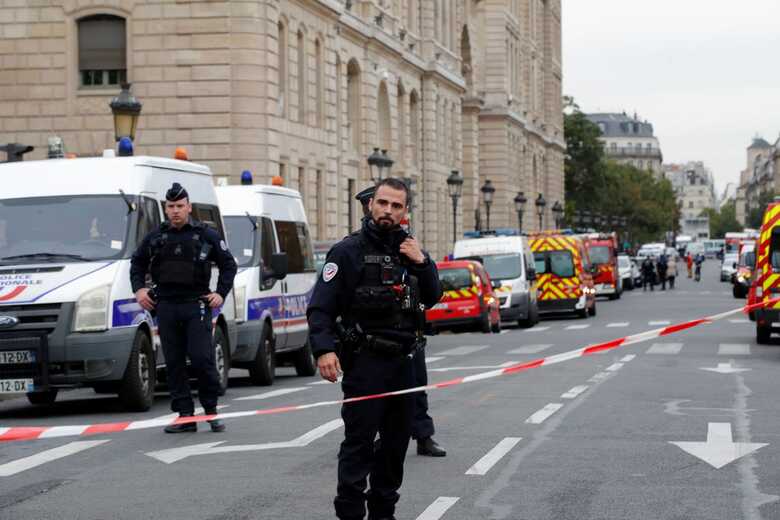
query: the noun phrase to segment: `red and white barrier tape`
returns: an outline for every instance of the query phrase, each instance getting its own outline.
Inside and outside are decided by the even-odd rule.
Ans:
[[[277,414],[314,408],[345,404],[444,388],[493,378],[555,364],[641,342],[677,333],[701,325],[710,323],[742,312],[746,313],[761,307],[780,302],[780,298],[728,311],[715,315],[625,337],[602,343],[592,345],[528,362],[433,384],[389,392],[344,399],[318,402],[307,404],[240,412],[234,412],[179,418],[165,418],[123,422],[103,423],[83,425],[25,427],[0,427],[0,442],[41,439],[71,436],[85,436],[160,427],[175,424],[202,422],[213,419],[229,419],[252,416]]]

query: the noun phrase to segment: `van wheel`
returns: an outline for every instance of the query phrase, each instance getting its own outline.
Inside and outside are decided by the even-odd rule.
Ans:
[[[218,395],[223,396],[226,392],[228,387],[229,381],[230,362],[229,357],[229,343],[222,327],[218,325],[214,336],[215,359],[215,363],[219,378],[219,390]]]
[[[50,405],[54,403],[58,394],[58,388],[54,388],[41,392],[35,392],[26,394],[28,400],[31,404],[36,405]]]
[[[756,342],[759,344],[769,344],[771,335],[771,327],[767,326],[757,325],[756,328]]]
[[[490,320],[489,313],[486,312],[482,317],[480,321],[480,329],[482,333],[491,333],[491,325]]]
[[[308,338],[305,345],[294,354],[294,364],[297,375],[301,377],[308,377],[316,375],[316,363]]]
[[[748,314],[749,320],[755,322],[756,320],[755,312],[754,311],[750,311]]]
[[[276,362],[274,350],[274,346],[270,328],[265,326],[262,337],[258,346],[258,350],[255,359],[249,369],[250,379],[253,384],[263,386],[268,386],[273,384],[275,373]]]
[[[153,403],[156,373],[155,360],[151,342],[148,336],[144,333],[139,331],[136,335],[125,372],[122,380],[119,385],[118,396],[124,408],[130,411],[146,411],[150,409]]]
[[[530,328],[534,326],[538,321],[535,321],[532,317],[528,317],[530,318],[518,320],[518,326],[522,328]]]
[[[500,317],[496,322],[496,323],[491,325],[491,331],[494,333],[500,333],[502,328],[501,326],[501,322]]]
[[[581,319],[584,319],[588,317],[589,312],[587,308],[586,308],[581,309],[576,311],[576,316]]]
[[[588,309],[588,314],[591,316],[595,316],[597,315],[596,302],[594,301],[592,306]]]

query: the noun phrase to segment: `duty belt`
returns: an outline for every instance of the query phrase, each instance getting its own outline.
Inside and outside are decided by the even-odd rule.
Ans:
[[[412,357],[421,349],[425,347],[425,339],[419,339],[408,345],[373,335],[366,335],[365,340],[361,346],[361,349],[376,354],[389,357],[404,356]]]

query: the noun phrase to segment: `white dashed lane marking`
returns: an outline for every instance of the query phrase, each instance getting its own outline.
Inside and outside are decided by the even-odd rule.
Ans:
[[[561,395],[561,399],[573,399],[575,398],[584,392],[589,388],[587,385],[579,385],[581,386],[576,386],[572,388],[565,393]]]
[[[484,475],[503,457],[518,443],[523,439],[515,437],[507,437],[502,440],[484,456],[465,472],[466,475]]]
[[[733,355],[750,355],[750,345],[746,344],[719,344],[718,355],[732,356]]]
[[[632,361],[634,358],[635,360],[636,355],[632,354],[622,357],[620,361],[624,363],[626,363]]]
[[[535,344],[533,345],[526,345],[522,347],[508,351],[507,354],[535,354],[545,350],[553,346],[552,344]]]
[[[627,327],[629,326],[629,322],[618,322],[614,323],[611,323],[607,324],[607,328],[622,328]]]
[[[622,368],[625,364],[623,363],[618,362],[611,365],[605,369],[605,370],[609,372],[613,372],[618,370]]]
[[[557,403],[550,403],[538,411],[533,414],[527,419],[526,419],[525,423],[530,424],[540,424],[559,410],[563,407],[563,404]]]
[[[683,346],[683,343],[655,343],[647,350],[646,354],[672,355],[679,354]]]
[[[590,327],[590,325],[588,324],[583,324],[579,325],[571,325],[565,328],[564,330],[582,330]]]
[[[290,394],[295,393],[309,389],[305,387],[298,387],[294,388],[285,388],[271,391],[259,394],[252,395],[238,398],[234,399],[237,401],[250,400],[261,400]]]
[[[489,348],[489,345],[476,345],[474,346],[462,346],[458,347],[448,350],[436,353],[443,356],[453,355],[456,356],[461,356],[471,354]]]
[[[445,356],[432,356],[430,357],[426,357],[426,364],[435,362],[445,358]]]
[[[550,327],[549,326],[545,326],[541,327],[537,326],[526,330],[525,332],[542,332],[550,329]]]
[[[439,520],[446,512],[449,509],[459,500],[459,497],[439,497],[415,519],[417,520]]]
[[[597,383],[609,377],[611,373],[605,372],[600,372],[592,376],[588,381],[588,382]]]
[[[667,320],[659,320],[655,321],[649,321],[648,324],[650,326],[666,326],[671,324],[671,321]]]
[[[59,447],[43,451],[39,453],[0,465],[0,477],[8,477],[39,466],[86,450],[109,442],[109,438],[104,440],[86,441],[78,441],[69,443]]]
[[[739,324],[750,323],[750,321],[751,320],[742,318],[743,319],[730,319],[729,322],[733,324]]]

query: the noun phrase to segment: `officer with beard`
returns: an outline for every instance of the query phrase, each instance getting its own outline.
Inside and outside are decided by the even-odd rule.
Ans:
[[[157,229],[149,233],[132,256],[130,274],[132,286],[137,302],[148,311],[156,310],[172,401],[170,407],[182,417],[193,417],[194,411],[186,362],[188,356],[199,384],[198,397],[207,415],[216,415],[217,401],[221,386],[215,360],[215,350],[212,337],[212,309],[219,308],[231,290],[237,269],[235,259],[217,232],[190,218],[192,210],[187,191],[178,183],[174,183],[166,193],[165,213],[168,220]],[[165,433],[197,432],[197,422],[181,422],[165,427]],[[215,262],[220,271],[215,293],[210,291],[211,262]],[[209,421],[212,432],[225,431],[224,423],[219,418]],[[154,290],[146,288],[146,273],[151,273]]]
[[[442,292],[435,264],[415,240],[399,226],[409,208],[409,188],[400,179],[388,178],[379,182],[360,231],[347,237],[332,248],[315,287],[307,313],[311,343],[321,376],[334,383],[343,370],[343,388],[345,399],[394,391],[415,386],[415,357],[424,344],[424,311],[440,299]],[[337,518],[344,520],[361,520],[365,518],[367,501],[369,520],[393,520],[403,476],[403,465],[411,433],[415,398],[409,394],[385,398],[352,402],[341,407],[346,433],[339,454],[337,495],[334,501]],[[375,452],[375,440],[378,433],[380,441]]]

